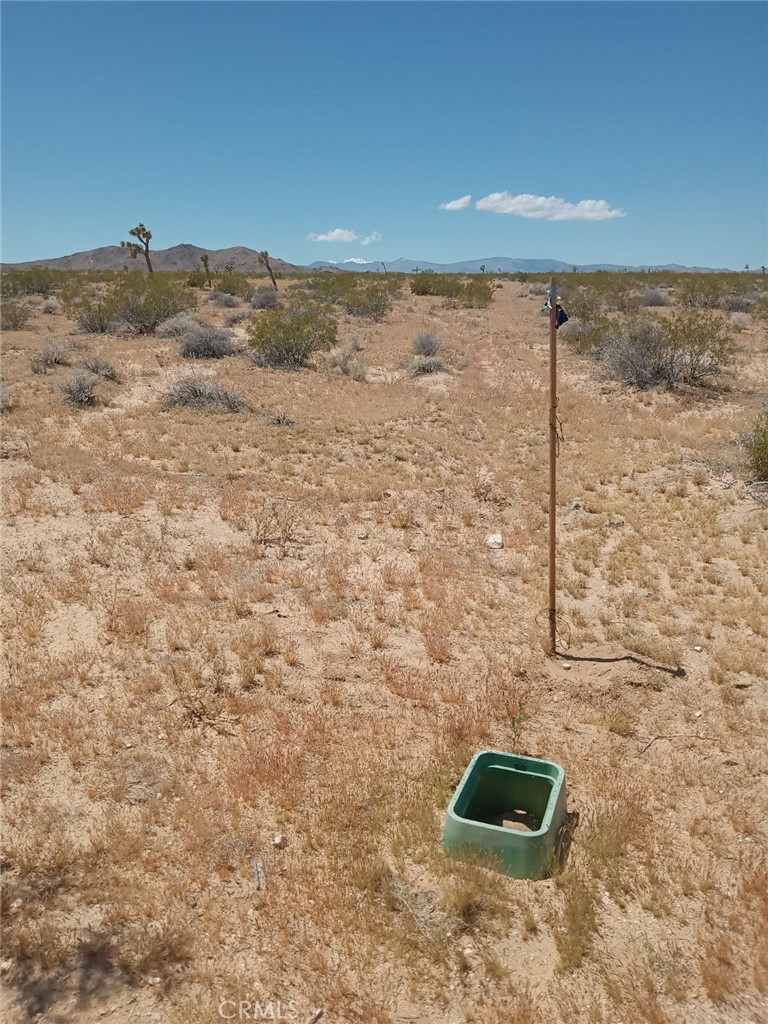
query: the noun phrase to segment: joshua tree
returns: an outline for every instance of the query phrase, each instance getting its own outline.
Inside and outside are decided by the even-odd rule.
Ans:
[[[746,263],[744,268],[745,272],[749,273],[750,267],[748,263]]]
[[[209,253],[203,253],[199,258],[203,265],[207,280],[208,287],[211,288],[211,275],[209,265]]]
[[[257,257],[259,264],[265,267],[271,279],[273,285],[276,291],[279,290],[277,282],[269,261],[269,256],[268,251],[264,250],[259,252]]]
[[[140,253],[144,255],[149,273],[153,273],[153,269],[150,258],[149,249],[149,242],[152,238],[152,234],[142,222],[128,232],[140,242],[135,242],[121,241],[120,246],[128,250],[132,258],[136,259]]]
[[[766,272],[766,268],[765,265],[761,265],[761,274],[764,276]]]
[[[480,265],[480,268],[479,268],[482,274],[485,274],[486,268],[486,266],[484,265]]]

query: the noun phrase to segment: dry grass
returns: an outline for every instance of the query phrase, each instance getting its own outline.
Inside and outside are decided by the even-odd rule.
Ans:
[[[121,367],[107,405],[69,409],[57,388],[61,371],[31,372],[50,325],[63,337],[75,328],[63,314],[34,312],[29,330],[8,336],[3,376],[18,402],[4,421],[3,789],[6,825],[3,964],[7,1019],[97,1020],[108,1009],[131,1019],[218,1021],[222,1001],[292,1006],[301,1021],[322,1006],[329,1021],[369,1022],[739,1022],[760,1017],[768,989],[764,684],[768,659],[768,514],[745,489],[733,441],[754,421],[754,397],[768,382],[765,328],[743,331],[734,390],[701,400],[660,393],[635,394],[597,379],[592,366],[563,348],[561,414],[567,430],[560,461],[560,612],[573,661],[547,659],[540,645],[546,593],[546,326],[527,287],[506,281],[488,310],[447,310],[427,295],[398,300],[382,324],[340,317],[339,342],[363,347],[368,379],[309,370],[281,374],[234,355],[216,365],[221,390],[243,396],[239,416],[162,405],[183,365],[174,342],[108,336],[90,341],[88,358]],[[443,857],[440,842],[445,806],[472,753],[487,747],[522,751],[562,763],[580,823],[567,861],[554,879],[529,884]],[[419,331],[440,337],[453,372],[412,377],[403,371]],[[202,318],[220,328],[228,312],[210,303]],[[253,860],[265,865],[269,886],[255,889]],[[500,551],[484,546],[495,531],[505,538]]]

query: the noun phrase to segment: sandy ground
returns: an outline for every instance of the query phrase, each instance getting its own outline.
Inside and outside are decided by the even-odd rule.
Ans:
[[[3,376],[16,404],[3,415],[4,733],[4,984],[7,1019],[63,1022],[263,1019],[383,1022],[768,1022],[767,742],[768,511],[748,489],[737,437],[750,426],[768,390],[768,341],[756,322],[738,334],[738,364],[726,390],[705,394],[637,393],[600,377],[592,363],[560,347],[562,443],[558,468],[560,658],[547,657],[547,324],[528,286],[506,281],[488,310],[456,310],[406,291],[379,325],[341,317],[340,340],[358,339],[368,379],[356,382],[328,368],[290,372],[260,369],[243,355],[188,366],[172,339],[81,336],[67,317],[36,312],[30,330],[3,334]],[[472,754],[487,747],[526,753],[562,764],[578,823],[563,871],[539,882],[520,881],[445,857],[440,839],[448,800]],[[53,338],[69,346],[72,366],[95,354],[115,363],[123,383],[104,383],[97,408],[65,406],[58,386],[70,368],[32,375],[29,356]],[[250,403],[251,413],[229,415],[161,408],[168,383],[190,370],[215,377]],[[439,335],[446,372],[410,378],[411,340],[423,330]],[[226,312],[203,303],[201,317],[222,324]],[[498,551],[484,543],[491,532],[504,537]]]

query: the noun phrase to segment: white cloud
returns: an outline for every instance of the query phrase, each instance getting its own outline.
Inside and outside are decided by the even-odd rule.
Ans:
[[[382,240],[382,235],[378,231],[374,231],[369,235],[365,236],[360,243],[365,246]]]
[[[614,209],[604,200],[585,199],[574,204],[555,196],[546,197],[527,194],[511,195],[505,191],[490,194],[475,203],[477,209],[496,213],[514,215],[526,218],[543,219],[555,221],[568,221],[572,220],[599,221],[626,216],[622,209]]]
[[[469,207],[472,199],[472,195],[466,195],[462,197],[445,203],[441,203],[439,207],[440,210],[454,211],[461,210]]]
[[[307,236],[309,241],[320,242],[353,242],[357,240],[357,235],[351,230],[340,228],[336,228],[324,234],[319,234],[311,233]]]

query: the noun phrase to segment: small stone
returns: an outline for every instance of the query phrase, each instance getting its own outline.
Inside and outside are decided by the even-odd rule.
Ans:
[[[619,527],[625,525],[625,519],[623,516],[616,514],[609,516],[608,525],[615,527]]]
[[[193,893],[187,893],[185,897],[187,903],[190,907],[194,908],[198,906],[198,900],[197,896]]]
[[[365,529],[361,529],[357,531],[357,535],[358,539],[364,540],[369,538],[369,532]]]
[[[563,669],[567,671],[571,669],[571,667],[572,667],[570,663],[564,663],[562,667],[563,667]]]
[[[287,845],[287,840],[283,833],[274,837],[273,842],[273,846],[278,849],[284,849]]]
[[[697,645],[693,648],[695,652],[701,653],[703,649],[702,647]]]
[[[503,538],[501,533],[487,535],[485,539],[485,546],[492,549],[499,549],[503,548]]]
[[[157,976],[152,977],[148,978],[148,984],[154,986],[161,984],[161,978]]]
[[[699,718],[702,716],[702,712],[701,711],[697,711],[696,713],[695,711],[694,717]]]
[[[349,521],[346,516],[342,515],[337,520],[337,525],[341,526],[345,526],[349,525]]]
[[[568,504],[567,508],[574,511],[583,509],[583,503],[577,500]]]

